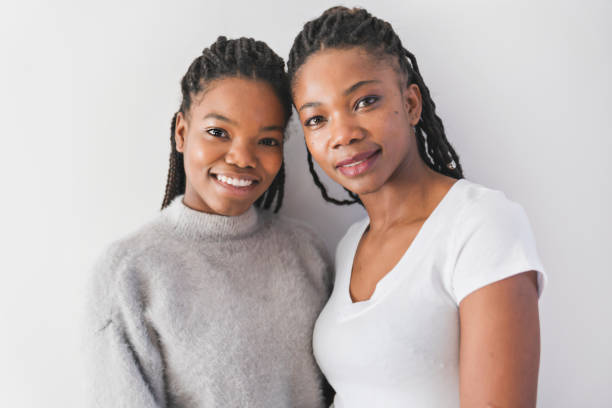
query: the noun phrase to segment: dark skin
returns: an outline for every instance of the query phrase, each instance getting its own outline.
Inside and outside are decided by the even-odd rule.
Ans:
[[[231,77],[211,81],[205,90],[196,95],[187,115],[177,114],[175,136],[177,150],[184,154],[186,189],[183,201],[188,207],[200,211],[220,215],[233,216],[243,214],[268,189],[280,169],[283,158],[283,133],[285,119],[281,103],[270,85],[264,82],[236,77]],[[227,181],[241,185],[232,187],[218,178]]]
[[[307,145],[314,159],[331,178],[346,188],[358,194],[370,217],[370,225],[360,240],[353,264],[350,282],[350,296],[355,303],[371,298],[379,280],[395,266],[414,240],[423,224],[456,180],[431,170],[421,159],[417,149],[414,127],[420,119],[422,108],[421,92],[416,84],[408,85],[405,76],[399,72],[399,64],[391,58],[380,58],[358,47],[346,50],[330,49],[313,53],[299,70],[293,85],[293,96],[304,130]],[[460,398],[462,407],[535,407],[539,361],[539,323],[535,271],[527,271],[479,289],[468,296],[459,304],[460,324]]]

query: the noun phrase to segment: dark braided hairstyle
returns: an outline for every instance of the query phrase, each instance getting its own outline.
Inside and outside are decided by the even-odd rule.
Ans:
[[[390,56],[398,60],[401,73],[407,77],[407,85],[416,84],[421,91],[423,108],[421,119],[415,127],[418,149],[421,158],[432,170],[457,179],[464,178],[458,156],[446,137],[443,124],[435,111],[435,105],[420,73],[415,56],[403,47],[401,41],[389,23],[373,16],[364,9],[338,6],[327,10],[319,17],[306,23],[295,39],[288,58],[288,73],[292,84],[295,79],[297,71],[306,61],[309,56],[324,48],[348,49],[355,47],[362,47],[374,55],[380,57]],[[339,205],[347,205],[361,202],[357,194],[347,191],[352,200],[339,200],[331,198],[316,173],[310,152],[308,152],[309,168],[315,183],[320,188],[324,200]]]
[[[205,90],[212,81],[229,77],[240,77],[264,81],[272,87],[284,110],[285,126],[289,121],[292,111],[289,81],[285,69],[284,61],[263,42],[250,38],[228,39],[221,35],[211,46],[203,50],[202,54],[192,62],[181,81],[182,100],[179,110],[172,118],[170,140],[171,148],[167,181],[162,209],[166,207],[177,196],[185,193],[186,183],[186,176],[184,167],[183,154],[176,149],[175,133],[177,116],[180,111],[185,116],[190,108],[194,97],[199,93]],[[278,211],[282,205],[285,179],[284,162],[269,188],[255,201],[254,206],[270,209],[275,201],[274,213]]]

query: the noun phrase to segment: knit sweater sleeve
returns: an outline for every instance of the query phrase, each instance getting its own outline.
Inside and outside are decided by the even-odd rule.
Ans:
[[[87,343],[88,343],[90,372],[90,393],[95,407],[127,407],[160,408],[167,406],[164,379],[163,361],[157,334],[146,318],[146,295],[145,287],[136,268],[131,265],[127,255],[129,252],[120,244],[115,244],[99,260],[94,268],[89,292]]]

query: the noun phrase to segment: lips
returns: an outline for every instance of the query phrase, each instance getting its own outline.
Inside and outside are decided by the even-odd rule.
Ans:
[[[336,168],[343,167],[349,167],[354,166],[370,158],[376,154],[381,150],[379,149],[373,150],[360,153],[340,162],[336,163]]]
[[[363,152],[353,156],[351,158],[341,161],[336,164],[336,169],[345,176],[354,177],[361,175],[370,169],[376,161],[381,151],[380,149]]]

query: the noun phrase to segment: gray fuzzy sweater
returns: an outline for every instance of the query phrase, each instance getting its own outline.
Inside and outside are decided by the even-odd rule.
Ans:
[[[312,354],[312,331],[314,323],[330,292],[330,266],[323,243],[305,226],[289,219],[252,208],[240,216],[230,217],[207,214],[188,209],[178,197],[154,220],[130,236],[113,244],[97,263],[94,270],[90,300],[88,338],[94,406],[142,408],[165,407],[323,407],[322,378]]]

